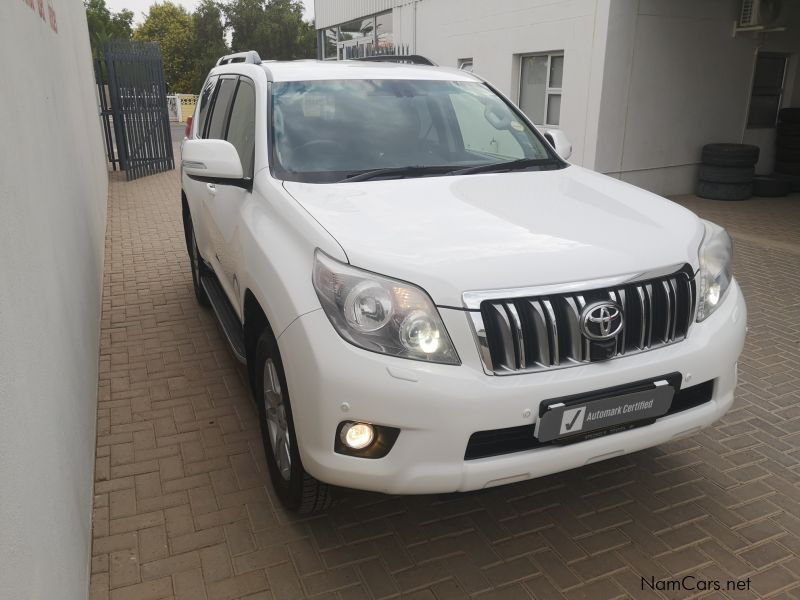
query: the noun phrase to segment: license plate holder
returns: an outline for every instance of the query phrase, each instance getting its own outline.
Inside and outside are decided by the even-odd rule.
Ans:
[[[588,435],[604,431],[611,433],[628,429],[634,424],[640,422],[650,422],[664,415],[669,411],[675,392],[680,386],[680,374],[673,375],[592,393],[544,401],[540,404],[539,417],[535,425],[534,435],[541,442],[564,441],[592,436]]]

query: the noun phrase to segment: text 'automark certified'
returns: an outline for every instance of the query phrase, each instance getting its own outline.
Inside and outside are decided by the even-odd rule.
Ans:
[[[672,387],[658,382],[652,389],[642,390],[587,401],[568,404],[557,402],[550,404],[537,423],[535,434],[539,441],[544,442],[560,438],[603,429],[623,424],[656,418],[664,415],[669,409],[674,392]]]

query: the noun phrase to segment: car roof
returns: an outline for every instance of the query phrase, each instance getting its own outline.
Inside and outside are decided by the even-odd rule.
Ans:
[[[281,82],[316,80],[369,79],[441,80],[446,81],[479,81],[479,79],[468,72],[450,68],[425,66],[400,63],[347,60],[336,61],[298,60],[296,61],[267,61],[260,63],[272,81]]]

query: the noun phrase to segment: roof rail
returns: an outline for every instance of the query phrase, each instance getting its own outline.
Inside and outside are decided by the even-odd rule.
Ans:
[[[230,54],[222,57],[217,61],[216,66],[226,65],[233,63],[238,63],[261,64],[261,59],[257,51],[251,50],[248,51]]]
[[[414,54],[410,55],[378,55],[355,58],[355,60],[374,62],[391,62],[408,64],[432,66],[439,66],[435,63],[426,57],[419,55]]]

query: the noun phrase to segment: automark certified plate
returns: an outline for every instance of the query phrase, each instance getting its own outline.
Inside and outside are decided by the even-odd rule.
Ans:
[[[548,403],[544,406],[535,428],[535,434],[540,442],[544,442],[610,428],[628,423],[661,417],[668,412],[674,393],[674,388],[663,380],[652,383],[647,389],[582,401],[578,398],[569,401]]]

